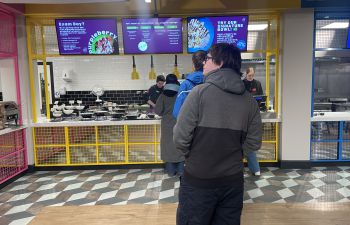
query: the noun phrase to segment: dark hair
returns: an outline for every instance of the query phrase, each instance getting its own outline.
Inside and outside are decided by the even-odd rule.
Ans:
[[[193,53],[192,57],[192,61],[195,69],[195,71],[203,71],[203,62],[204,62],[206,58],[207,52],[202,50],[199,50],[194,53]]]
[[[162,75],[158,75],[156,79],[156,82],[162,81],[165,82],[165,77]]]
[[[174,74],[168,74],[166,77],[166,84],[177,84],[179,85],[178,79],[176,75]]]
[[[230,68],[234,70],[238,75],[242,75],[241,70],[241,53],[239,49],[235,46],[233,44],[223,43],[220,43],[212,45],[208,51],[211,55],[213,62],[218,65],[222,64],[221,68]]]

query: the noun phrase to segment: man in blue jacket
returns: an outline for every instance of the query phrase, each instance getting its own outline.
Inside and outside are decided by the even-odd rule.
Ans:
[[[205,61],[206,57],[206,51],[200,50],[195,52],[192,56],[192,61],[195,71],[191,73],[187,76],[185,81],[182,82],[178,91],[178,94],[174,105],[173,114],[173,115],[176,119],[184,102],[186,98],[194,86],[201,84],[204,82],[203,68],[203,62]]]

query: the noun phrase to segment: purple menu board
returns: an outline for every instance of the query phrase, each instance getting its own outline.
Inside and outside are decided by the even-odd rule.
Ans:
[[[346,48],[350,49],[350,27],[348,27],[348,32],[347,43],[347,47]]]
[[[98,55],[119,54],[118,42],[117,29],[116,19],[87,19],[55,19],[56,29],[58,41],[59,51],[61,55]]]
[[[208,50],[212,44],[221,43],[231,43],[238,47],[242,51],[246,51],[247,49],[248,20],[248,16],[230,16],[228,17],[199,17],[187,18],[188,38],[188,52],[192,53],[198,50]]]
[[[182,40],[182,18],[137,18],[135,19],[122,19],[123,40],[124,52],[126,54],[142,54],[165,53],[183,53]]]

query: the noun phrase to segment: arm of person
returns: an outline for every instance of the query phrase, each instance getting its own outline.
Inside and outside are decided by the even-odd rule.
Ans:
[[[182,152],[187,156],[190,151],[190,148],[192,141],[195,128],[198,126],[199,118],[199,110],[200,100],[199,89],[194,88],[190,93],[186,99],[182,107],[178,116],[176,125],[174,126],[173,133],[173,137],[174,143],[177,149],[178,149]]]
[[[147,104],[148,104],[154,108],[156,103],[151,100],[151,96],[154,95],[155,89],[155,87],[153,86],[151,86],[148,91],[148,95]]]
[[[250,152],[259,150],[261,148],[262,140],[262,122],[260,114],[260,111],[257,102],[253,99],[251,99],[255,101],[251,101],[252,112],[249,117],[248,127],[247,134],[242,146],[244,155],[248,155]]]
[[[163,116],[164,112],[164,96],[165,95],[161,94],[158,99],[155,105],[155,113],[160,116]]]
[[[148,104],[154,108],[156,105],[153,101],[149,100],[148,99],[147,104]]]
[[[176,100],[174,104],[173,113],[172,113],[174,118],[177,118],[181,108],[188,94],[188,87],[187,82],[186,80],[182,82],[179,88],[178,93]]]
[[[264,95],[264,93],[262,87],[261,82],[258,82],[258,95]]]

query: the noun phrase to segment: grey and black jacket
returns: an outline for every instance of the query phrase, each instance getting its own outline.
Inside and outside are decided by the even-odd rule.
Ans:
[[[204,84],[196,86],[191,92],[187,98],[181,110],[174,129],[174,142],[178,150],[182,151],[185,155],[185,171],[183,179],[190,184],[200,187],[217,187],[235,184],[236,179],[242,179],[243,163],[243,154],[260,149],[262,140],[262,125],[259,108],[256,101],[249,92],[245,91],[245,87],[243,82],[238,74],[229,68],[224,68],[210,72],[207,77]]]

